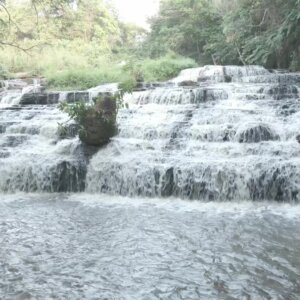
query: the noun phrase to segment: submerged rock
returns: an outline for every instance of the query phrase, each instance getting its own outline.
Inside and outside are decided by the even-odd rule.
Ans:
[[[259,176],[254,177],[249,180],[247,186],[249,190],[250,197],[253,201],[264,200],[273,200],[281,202],[292,201],[299,200],[299,191],[297,187],[292,184],[292,178],[297,176],[297,171],[295,166],[288,165],[282,166],[275,167],[265,170],[259,169]]]
[[[273,132],[268,126],[262,125],[258,125],[246,129],[241,131],[237,133],[237,138],[239,143],[257,143],[263,141],[270,141],[277,140],[279,139],[278,135]]]

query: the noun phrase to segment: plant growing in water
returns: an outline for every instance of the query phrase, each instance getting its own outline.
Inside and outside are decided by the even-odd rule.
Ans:
[[[117,132],[116,116],[119,108],[124,106],[122,99],[125,93],[131,93],[134,86],[132,82],[125,82],[120,85],[120,90],[114,95],[107,93],[104,94],[95,99],[92,104],[81,101],[70,104],[66,102],[60,102],[59,109],[67,113],[71,119],[75,121],[79,126],[79,137],[85,144],[96,146],[101,146],[107,143]],[[67,131],[66,125],[59,124],[59,131],[63,137]]]

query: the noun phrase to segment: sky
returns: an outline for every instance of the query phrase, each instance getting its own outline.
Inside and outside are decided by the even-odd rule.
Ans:
[[[121,20],[132,23],[148,28],[147,23],[147,18],[152,16],[157,13],[159,5],[159,0],[114,0],[115,5],[118,10]]]

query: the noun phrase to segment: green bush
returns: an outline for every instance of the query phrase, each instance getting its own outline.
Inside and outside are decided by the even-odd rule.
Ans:
[[[78,124],[79,128],[79,137],[81,141],[89,145],[98,146],[105,145],[117,132],[117,126],[116,119],[118,108],[122,103],[122,98],[124,91],[121,90],[114,95],[103,95],[94,100],[94,103],[88,103],[81,101],[75,103],[69,104],[65,102],[60,103],[59,108]],[[59,124],[58,131],[62,138],[69,129],[63,124]]]
[[[162,81],[170,79],[178,75],[181,70],[188,68],[192,68],[197,66],[196,62],[192,59],[176,55],[176,54],[171,53],[167,55],[156,59],[146,59],[142,61],[130,61],[124,66],[124,70],[130,73],[133,78],[137,81]]]
[[[196,67],[197,65],[195,61],[189,58],[186,58],[181,56],[177,56],[173,54],[169,54],[165,56],[157,59],[147,59],[141,63],[141,71],[144,77],[144,81],[160,81],[169,79],[177,76],[180,71],[184,69]]]
[[[45,76],[47,80],[49,89],[87,89],[101,84],[115,82],[122,82],[125,89],[127,88],[132,89],[138,81],[160,81],[167,80],[176,76],[183,69],[195,67],[197,66],[194,60],[187,58],[170,54],[169,55],[156,59],[147,59],[143,61],[130,61],[123,67],[117,63],[105,64],[101,67],[97,68],[92,67],[83,69],[69,69],[62,71],[55,71],[45,72]]]

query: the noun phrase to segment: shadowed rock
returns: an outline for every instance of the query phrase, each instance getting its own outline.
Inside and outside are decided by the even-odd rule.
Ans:
[[[18,146],[28,140],[28,136],[24,135],[6,135],[2,142],[0,140],[0,146],[3,147],[13,147],[13,148]]]
[[[88,145],[95,146],[100,146],[104,145],[115,135],[117,131],[116,124],[116,100],[110,96],[107,96],[100,100],[96,103],[95,106],[88,109],[84,117],[81,125],[84,129],[79,131],[79,136],[82,141]]]
[[[259,125],[247,129],[237,133],[237,138],[239,143],[258,143],[262,141],[267,141],[278,140],[278,135],[273,132],[270,128],[264,125]]]
[[[72,103],[74,102],[81,101],[88,102],[89,100],[89,92],[69,92],[67,95],[67,99],[66,99],[68,103]]]
[[[184,86],[182,87],[187,86],[197,86],[198,84],[199,83],[191,80],[187,80],[185,81],[180,82],[179,81],[178,86]]]
[[[44,105],[48,104],[48,99],[47,94],[43,93],[30,93],[22,95],[20,102],[21,105]]]
[[[256,177],[250,179],[247,185],[250,194],[250,198],[254,201],[265,200],[273,200],[281,202],[290,201],[294,201],[298,199],[299,189],[295,186],[291,185],[291,177],[295,175],[296,169],[294,166],[282,166],[284,167],[273,168],[266,170],[260,170],[260,175]]]

